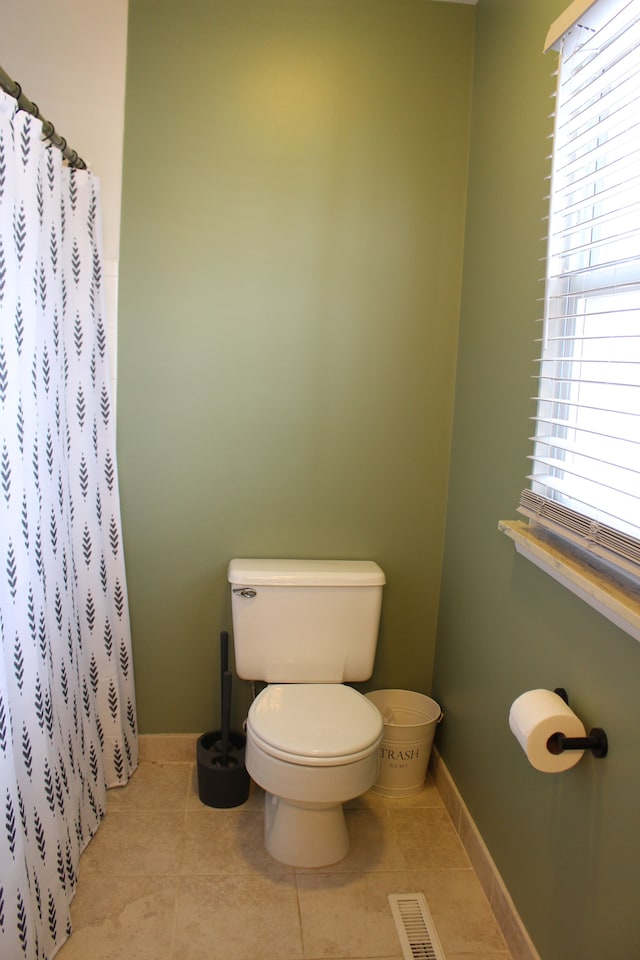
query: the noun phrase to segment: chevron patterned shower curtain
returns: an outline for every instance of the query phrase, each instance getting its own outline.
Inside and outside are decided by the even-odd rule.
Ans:
[[[42,122],[16,109],[16,101],[0,91],[0,955],[5,960],[44,960],[53,956],[70,933],[69,906],[75,887],[80,853],[95,832],[105,811],[105,787],[125,783],[137,762],[136,715],[104,318],[100,244],[99,184],[91,174],[64,167],[60,151],[42,142]]]

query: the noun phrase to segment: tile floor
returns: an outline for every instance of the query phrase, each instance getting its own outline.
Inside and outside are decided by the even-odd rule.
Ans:
[[[58,953],[58,960],[361,960],[402,960],[402,952],[388,906],[387,893],[424,893],[448,960],[512,960],[487,901],[430,776],[418,797],[390,801],[369,793],[345,806],[352,847],[346,858],[335,866],[313,870],[292,869],[273,860],[263,848],[262,791],[253,788],[247,804],[230,810],[211,809],[199,802],[195,764],[142,762],[127,787],[109,791],[106,818],[81,858],[78,889],[72,905],[73,935]]]

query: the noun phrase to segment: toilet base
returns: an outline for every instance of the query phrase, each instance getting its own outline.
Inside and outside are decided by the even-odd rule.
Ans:
[[[264,833],[267,850],[273,858],[292,867],[321,867],[336,863],[345,857],[349,848],[349,840],[342,804],[292,802],[265,792],[265,822]]]

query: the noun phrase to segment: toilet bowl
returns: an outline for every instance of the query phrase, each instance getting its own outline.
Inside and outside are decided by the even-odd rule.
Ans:
[[[349,843],[342,803],[367,791],[375,782],[378,774],[379,748],[383,732],[383,721],[377,707],[350,686],[328,683],[271,684],[261,692],[251,706],[247,721],[246,767],[250,775],[265,791],[265,846],[275,859],[295,867],[321,867],[337,862],[347,854]]]

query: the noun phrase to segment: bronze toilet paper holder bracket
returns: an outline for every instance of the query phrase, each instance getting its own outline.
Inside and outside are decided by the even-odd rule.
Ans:
[[[594,726],[587,737],[566,737],[560,732],[552,734],[547,741],[547,748],[551,754],[557,755],[567,750],[590,750],[595,758],[605,758],[608,751],[608,741],[604,729]],[[566,703],[569,703],[568,694],[564,688],[555,688],[554,692]]]

